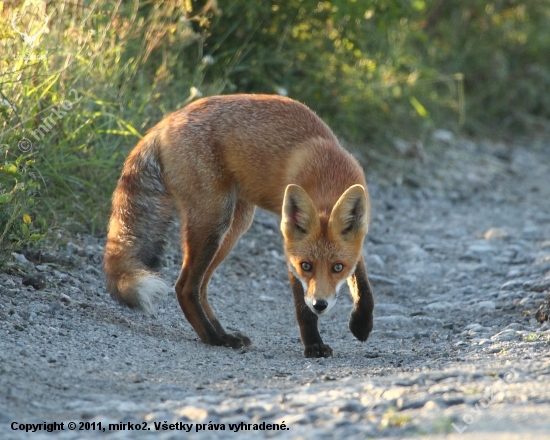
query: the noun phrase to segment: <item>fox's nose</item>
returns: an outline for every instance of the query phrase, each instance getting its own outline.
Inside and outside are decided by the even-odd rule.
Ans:
[[[313,308],[318,311],[320,312],[325,310],[328,306],[328,302],[324,300],[314,300],[313,303]]]

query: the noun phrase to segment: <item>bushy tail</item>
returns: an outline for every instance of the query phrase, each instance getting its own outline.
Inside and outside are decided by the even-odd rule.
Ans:
[[[155,300],[169,292],[169,288],[156,272],[160,265],[160,260],[166,239],[165,235],[173,214],[173,206],[170,200],[170,196],[164,184],[155,133],[149,133],[140,142],[127,159],[113,196],[111,216],[104,258],[104,266],[108,289],[112,297],[127,306],[139,308],[149,313],[153,313]]]

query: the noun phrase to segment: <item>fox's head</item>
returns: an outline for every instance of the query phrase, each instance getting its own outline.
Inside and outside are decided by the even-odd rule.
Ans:
[[[361,256],[363,240],[368,229],[369,204],[366,192],[362,185],[353,185],[344,192],[335,204],[330,213],[320,212],[304,189],[297,185],[290,184],[286,187],[282,210],[281,228],[284,238],[285,250],[289,270],[301,281],[305,295],[305,303],[315,314],[326,313],[335,303],[338,291],[344,282],[354,271]]]

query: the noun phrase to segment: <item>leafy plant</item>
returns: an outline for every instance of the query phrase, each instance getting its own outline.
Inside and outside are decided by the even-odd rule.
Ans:
[[[43,217],[32,214],[35,202],[35,195],[40,187],[33,169],[34,160],[31,155],[19,155],[15,157],[11,156],[8,149],[4,148],[4,163],[0,167],[0,224],[2,228],[0,232],[0,248],[7,248],[9,242],[13,245],[19,245],[26,242],[32,243],[44,237],[43,232],[47,223]]]
[[[167,0],[162,2],[103,0],[68,2],[15,1],[0,3],[0,143],[4,145],[0,175],[0,230],[2,251],[37,240],[54,226],[79,223],[92,232],[104,231],[110,198],[123,161],[142,133],[168,113],[200,97],[223,93],[279,93],[300,100],[315,110],[338,134],[357,145],[376,146],[382,156],[393,138],[422,139],[436,127],[466,130],[470,133],[503,132],[550,128],[550,1],[501,0],[487,1],[399,0],[334,0],[320,1],[298,0],[259,2],[248,0]]]

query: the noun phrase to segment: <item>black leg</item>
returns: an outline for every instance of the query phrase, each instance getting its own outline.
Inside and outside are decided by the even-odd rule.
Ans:
[[[309,309],[304,300],[304,291],[301,283],[292,272],[289,272],[289,277],[294,297],[296,315],[300,330],[301,339],[304,345],[305,349],[304,353],[305,357],[327,357],[332,356],[332,350],[328,345],[324,344],[319,333],[317,324],[318,316]]]
[[[348,286],[354,302],[354,308],[351,313],[349,324],[349,328],[353,335],[361,341],[366,341],[371,333],[373,325],[374,296],[369,282],[363,257],[361,257],[354,273],[348,280]]]

